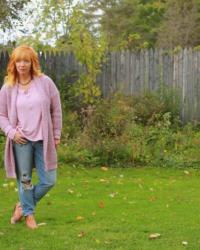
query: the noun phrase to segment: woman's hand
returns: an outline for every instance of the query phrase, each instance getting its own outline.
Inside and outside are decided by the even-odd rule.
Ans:
[[[57,148],[60,143],[60,139],[54,139],[56,150]]]
[[[26,144],[27,142],[27,140],[20,134],[21,133],[17,131],[15,134],[14,139],[13,140],[18,144]]]

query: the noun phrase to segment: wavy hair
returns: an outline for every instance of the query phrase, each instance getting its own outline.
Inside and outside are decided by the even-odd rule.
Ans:
[[[14,86],[19,79],[18,78],[18,73],[15,65],[17,61],[24,60],[30,60],[31,62],[31,67],[30,72],[32,79],[34,76],[38,76],[42,75],[40,67],[38,55],[32,47],[26,45],[22,45],[17,47],[13,50],[13,51],[10,57],[7,68],[7,75],[6,75],[4,80],[5,84],[12,86]]]

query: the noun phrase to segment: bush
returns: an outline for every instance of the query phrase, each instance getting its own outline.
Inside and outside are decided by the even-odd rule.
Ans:
[[[155,124],[161,120],[162,120],[163,115],[166,113],[170,113],[170,123],[175,127],[179,126],[181,123],[179,117],[180,104],[178,92],[174,90],[164,88],[160,89],[159,89],[155,92],[147,92],[143,95],[139,95],[131,97],[131,104],[134,108],[135,112],[135,121],[141,123],[145,125],[151,125]]]
[[[122,135],[126,127],[129,123],[134,121],[134,110],[129,104],[125,97],[119,94],[115,94],[112,98],[102,99],[100,100],[93,111],[92,115],[89,116],[84,132],[89,135],[89,141],[90,139],[92,144],[98,140],[102,140],[104,138],[114,138]]]
[[[4,154],[5,142],[5,138],[4,134],[0,132],[0,167],[3,167],[4,165]]]
[[[145,96],[144,99],[136,97],[126,97],[118,93],[111,97],[100,101],[99,101],[89,118],[83,132],[80,136],[79,141],[82,148],[86,148],[92,152],[94,156],[99,158],[101,164],[114,165],[120,165],[124,164],[129,165],[134,165],[152,163],[155,158],[162,160],[163,158],[163,153],[170,143],[172,135],[171,124],[171,113],[164,113],[164,104],[160,105],[160,101],[154,96]]]
[[[62,138],[62,142],[65,143],[70,139],[76,138],[81,132],[81,130],[80,119],[78,114],[75,110],[74,112],[70,111],[66,111],[64,112],[63,113],[63,123]]]
[[[190,124],[182,127],[177,114],[177,109],[170,110],[170,105],[157,95],[148,93],[142,97],[137,96],[127,97],[117,93],[108,98],[99,100],[97,104],[85,110],[84,119],[82,119],[78,113],[68,113],[64,127],[67,135],[66,146],[62,145],[61,160],[68,163],[90,166],[105,165],[117,167],[118,166],[131,166],[146,165],[173,166],[179,167],[186,166],[199,166],[200,160],[199,152],[200,144],[200,138],[199,125],[194,126]]]

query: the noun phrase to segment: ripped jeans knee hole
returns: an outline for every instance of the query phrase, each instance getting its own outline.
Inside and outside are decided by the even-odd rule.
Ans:
[[[33,185],[30,178],[25,174],[24,174],[21,181],[23,189],[26,190],[32,190],[33,189]]]

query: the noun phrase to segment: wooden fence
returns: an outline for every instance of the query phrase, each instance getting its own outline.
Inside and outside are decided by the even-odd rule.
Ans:
[[[162,50],[155,49],[145,50],[138,52],[132,52],[128,51],[108,53],[106,62],[102,67],[102,73],[97,77],[97,81],[102,91],[104,97],[116,91],[121,91],[127,95],[132,95],[138,93],[142,93],[147,90],[154,91],[158,89],[161,85],[167,86],[174,89],[178,89],[180,97],[181,105],[180,115],[183,121],[200,121],[200,52],[190,49],[183,49],[176,53],[172,53]],[[77,79],[78,75],[83,69],[83,68],[75,59],[72,53],[65,54],[61,53],[52,54],[50,53],[39,53],[40,60],[43,72],[44,72],[53,78],[55,82],[59,85],[59,82],[73,83]],[[8,56],[7,52],[0,52],[0,79],[2,82],[8,60]]]

